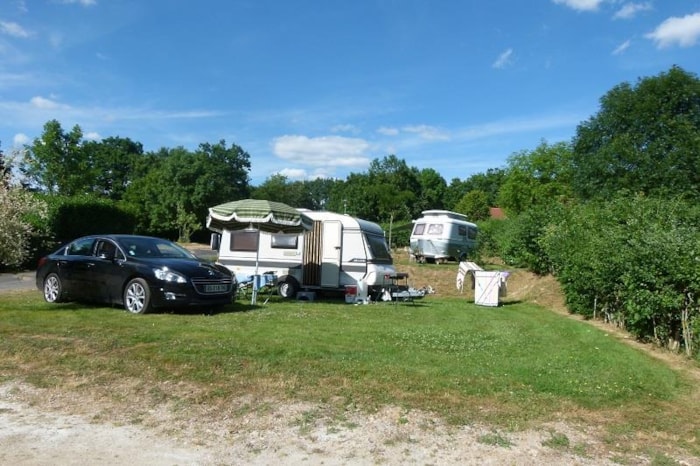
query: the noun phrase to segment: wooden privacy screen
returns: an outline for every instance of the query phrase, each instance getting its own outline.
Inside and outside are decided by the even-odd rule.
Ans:
[[[321,283],[321,269],[323,221],[314,221],[312,230],[304,232],[304,242],[303,261],[302,265],[303,269],[303,282],[302,286],[319,286]]]

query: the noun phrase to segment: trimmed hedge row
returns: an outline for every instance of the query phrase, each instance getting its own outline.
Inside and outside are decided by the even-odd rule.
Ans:
[[[48,207],[48,216],[44,219],[34,219],[34,230],[45,233],[32,239],[31,254],[25,266],[30,267],[35,265],[38,258],[53,250],[60,245],[78,237],[90,234],[109,233],[134,233],[136,222],[133,214],[113,201],[87,196],[68,197],[60,196],[40,196]]]
[[[700,233],[697,227],[700,222],[700,208],[683,200],[647,198],[642,196],[630,196],[604,202],[529,211],[513,220],[499,238],[504,257],[512,264],[526,267],[538,273],[553,273],[562,286],[570,312],[593,318],[602,318],[628,330],[641,340],[654,342],[672,349],[682,349],[690,356],[699,354],[700,342]]]

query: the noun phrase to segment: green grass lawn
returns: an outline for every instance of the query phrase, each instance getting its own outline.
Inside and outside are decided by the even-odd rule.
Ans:
[[[0,295],[0,380],[24,380],[40,386],[68,386],[75,377],[108,387],[117,380],[138,378],[146,382],[181,381],[200,387],[197,400],[223,400],[245,394],[322,402],[371,410],[386,404],[433,411],[454,423],[486,422],[504,428],[517,429],[556,419],[602,423],[618,437],[630,432],[664,433],[683,447],[698,450],[692,439],[700,435],[696,414],[699,409],[690,379],[661,362],[590,325],[527,303],[508,303],[497,308],[479,307],[464,299],[428,297],[413,304],[348,305],[341,301],[273,301],[257,308],[240,303],[216,315],[165,313],[136,316],[119,309],[69,303],[58,305],[45,304],[38,291]]]

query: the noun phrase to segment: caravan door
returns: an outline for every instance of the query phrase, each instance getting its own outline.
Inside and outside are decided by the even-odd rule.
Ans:
[[[342,225],[340,221],[334,221],[328,220],[323,222],[322,249],[321,284],[322,287],[330,287],[337,288],[339,285],[342,245]]]

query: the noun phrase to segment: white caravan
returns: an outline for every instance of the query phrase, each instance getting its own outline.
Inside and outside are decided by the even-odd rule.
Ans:
[[[396,273],[383,231],[380,226],[374,223],[346,215],[323,211],[311,211],[298,209],[313,221],[313,228],[300,234],[269,233],[250,229],[237,230],[221,229],[219,241],[213,242],[212,246],[218,249],[218,262],[233,271],[241,281],[255,274],[276,276],[278,291],[281,297],[292,298],[301,290],[344,292],[346,285],[363,287],[370,296],[377,297]]]
[[[415,221],[410,238],[410,247],[411,255],[419,262],[434,262],[438,263],[450,260],[464,261],[468,255],[477,245],[477,237],[478,229],[477,225],[468,221],[465,215],[445,210],[427,210],[422,212],[422,217]]]

